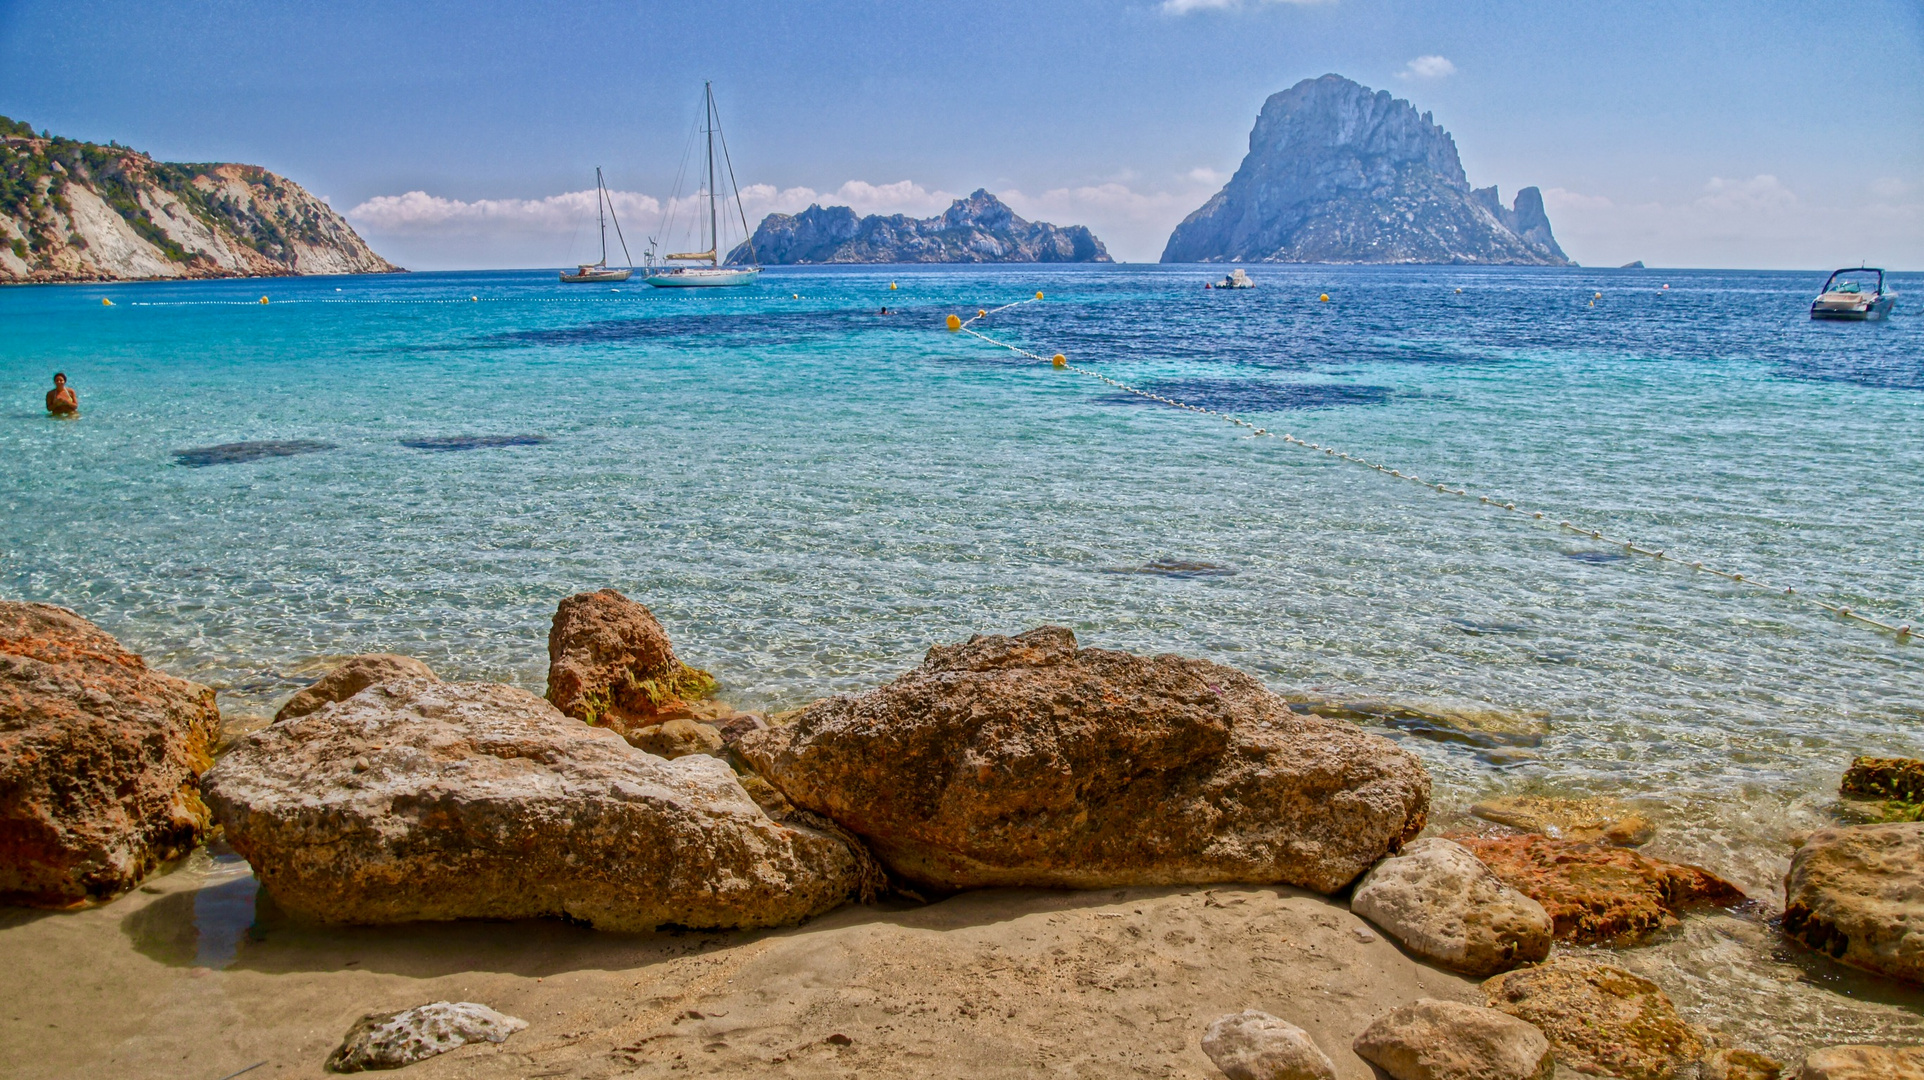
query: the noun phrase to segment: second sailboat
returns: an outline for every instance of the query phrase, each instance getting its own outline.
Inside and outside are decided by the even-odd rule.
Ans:
[[[722,136],[711,83],[705,83],[702,131],[705,136],[705,180],[697,201],[705,201],[706,221],[697,224],[698,236],[707,242],[707,250],[665,255],[667,261],[706,262],[707,266],[680,266],[656,262],[651,245],[645,279],[649,285],[665,288],[714,287],[749,285],[758,278],[760,270],[734,178],[725,140]],[[720,237],[721,204],[727,201],[719,199],[716,150],[718,137],[724,166],[730,181],[732,197],[747,243],[749,260],[746,265],[725,266]],[[676,201],[670,198],[669,213]]]

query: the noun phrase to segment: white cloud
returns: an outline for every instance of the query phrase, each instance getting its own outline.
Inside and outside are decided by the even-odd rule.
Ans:
[[[416,190],[393,196],[376,196],[350,209],[346,215],[354,224],[383,232],[416,233],[493,231],[503,229],[542,231],[570,228],[595,216],[596,193],[592,190],[565,193],[536,200],[514,199],[455,200]],[[662,205],[652,196],[619,191],[609,193],[617,215],[628,215],[636,221],[659,214]]]
[[[1426,80],[1434,80],[1446,78],[1456,73],[1457,69],[1451,61],[1440,55],[1423,55],[1408,61],[1405,70],[1397,74],[1398,79],[1409,80],[1415,79]]]
[[[880,184],[852,180],[829,192],[799,186],[779,190],[770,184],[754,184],[742,189],[743,207],[753,224],[768,213],[797,213],[812,204],[849,207],[859,214],[887,214],[902,213],[917,216],[930,216],[944,210],[958,196],[945,191],[928,189],[909,180]]]
[[[1227,179],[1227,175],[1207,166],[1191,169],[1185,174],[1187,179],[1199,184],[1210,185],[1219,185]]]
[[[1814,269],[1869,259],[1889,265],[1910,265],[1924,260],[1924,200],[1917,192],[1876,180],[1848,187],[1825,186],[1801,192],[1769,173],[1743,179],[1712,177],[1695,187],[1679,186],[1656,198],[1624,199],[1551,188],[1543,193],[1559,241],[1575,259],[1598,265],[1617,265],[1637,258],[1656,266],[1740,266]]]
[[[1161,0],[1159,7],[1164,13],[1181,16],[1200,11],[1237,9],[1244,6],[1245,0]],[[1334,1],[1332,0],[1255,0],[1264,4],[1285,3],[1300,6],[1306,6]]]
[[[1119,261],[1153,261],[1159,257],[1173,227],[1202,204],[1219,188],[1222,174],[1206,169],[1196,169],[1183,176],[1185,184],[1172,191],[1140,191],[1122,183],[1112,182],[1051,188],[1034,197],[1014,188],[1000,194],[1004,201],[1022,217],[1062,225],[1087,225]]]

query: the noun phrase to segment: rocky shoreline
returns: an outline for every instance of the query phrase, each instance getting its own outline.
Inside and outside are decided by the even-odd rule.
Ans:
[[[1028,1063],[1037,1072],[1056,1055],[1125,1063],[1124,1032],[1091,1019],[1111,996],[1144,1052],[1242,1077],[1547,1078],[1560,1069],[1627,1080],[1800,1077],[1847,1080],[1920,1075],[1924,1048],[1878,1047],[1796,1031],[1801,1060],[1782,1061],[1688,1020],[1659,984],[1633,971],[1635,950],[1670,938],[1699,913],[1759,920],[1769,907],[1712,872],[1638,852],[1656,827],[1621,804],[1519,796],[1477,804],[1477,828],[1431,823],[1431,779],[1415,757],[1350,718],[1433,725],[1497,749],[1531,740],[1529,717],[1480,718],[1467,706],[1274,694],[1246,674],[1206,661],[1087,648],[1061,626],[932,647],[924,663],[889,684],[774,715],[738,712],[715,700],[715,679],[682,661],[650,611],[611,589],[565,599],[553,619],[547,698],[497,684],[445,682],[420,661],[384,653],[349,659],[212,758],[219,718],[207,688],[159,674],[76,614],[46,605],[0,602],[0,890],[10,903],[77,913],[0,923],[19,943],[170,891],[152,871],[207,843],[247,859],[261,890],[255,930],[319,938],[393,925],[387,953],[402,957],[439,922],[541,939],[533,924],[468,921],[551,919],[644,938],[636,988],[677,973],[673,999],[710,1002],[660,1017],[601,978],[563,1008],[594,1017],[572,1042],[526,1010],[539,987],[505,985],[476,957],[456,958],[416,993],[496,988],[494,1000],[362,1000],[347,1039],[275,1049],[297,1071],[422,1065],[454,1075],[527,1075],[530,1038],[562,1076],[768,1069],[797,1075],[921,1073],[917,1047],[1006,1028],[1025,1008],[1061,1030]],[[1842,786],[1860,820],[1802,836],[1785,883],[1782,942],[1888,978],[1924,983],[1923,762],[1860,758]],[[706,931],[702,954],[731,973],[723,986],[676,967],[670,941]],[[812,1015],[846,1027],[796,1045],[782,1041]],[[876,985],[911,994],[918,969],[929,979],[916,1003],[878,1001]],[[1064,963],[1081,972],[1052,999],[1044,991]],[[988,1062],[956,1075],[1019,1075]]]

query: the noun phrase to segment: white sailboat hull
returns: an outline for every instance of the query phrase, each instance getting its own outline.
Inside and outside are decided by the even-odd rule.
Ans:
[[[742,286],[754,283],[758,279],[760,267],[736,268],[712,268],[694,267],[660,270],[649,273],[644,280],[650,285],[659,288],[686,288]]]
[[[620,282],[629,280],[632,271],[627,269],[612,269],[584,268],[578,272],[571,273],[564,271],[559,274],[560,282],[571,283]]]

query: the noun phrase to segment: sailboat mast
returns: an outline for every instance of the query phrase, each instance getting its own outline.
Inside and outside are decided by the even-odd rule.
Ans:
[[[607,255],[605,241],[605,232],[606,226],[603,205],[605,186],[600,167],[597,167],[597,203],[598,223],[600,227],[601,254],[600,265],[606,265]]]
[[[710,210],[711,264],[719,268],[719,239],[717,223],[714,150],[714,106],[712,94],[712,82],[705,82],[705,114],[707,133],[707,167]]]

